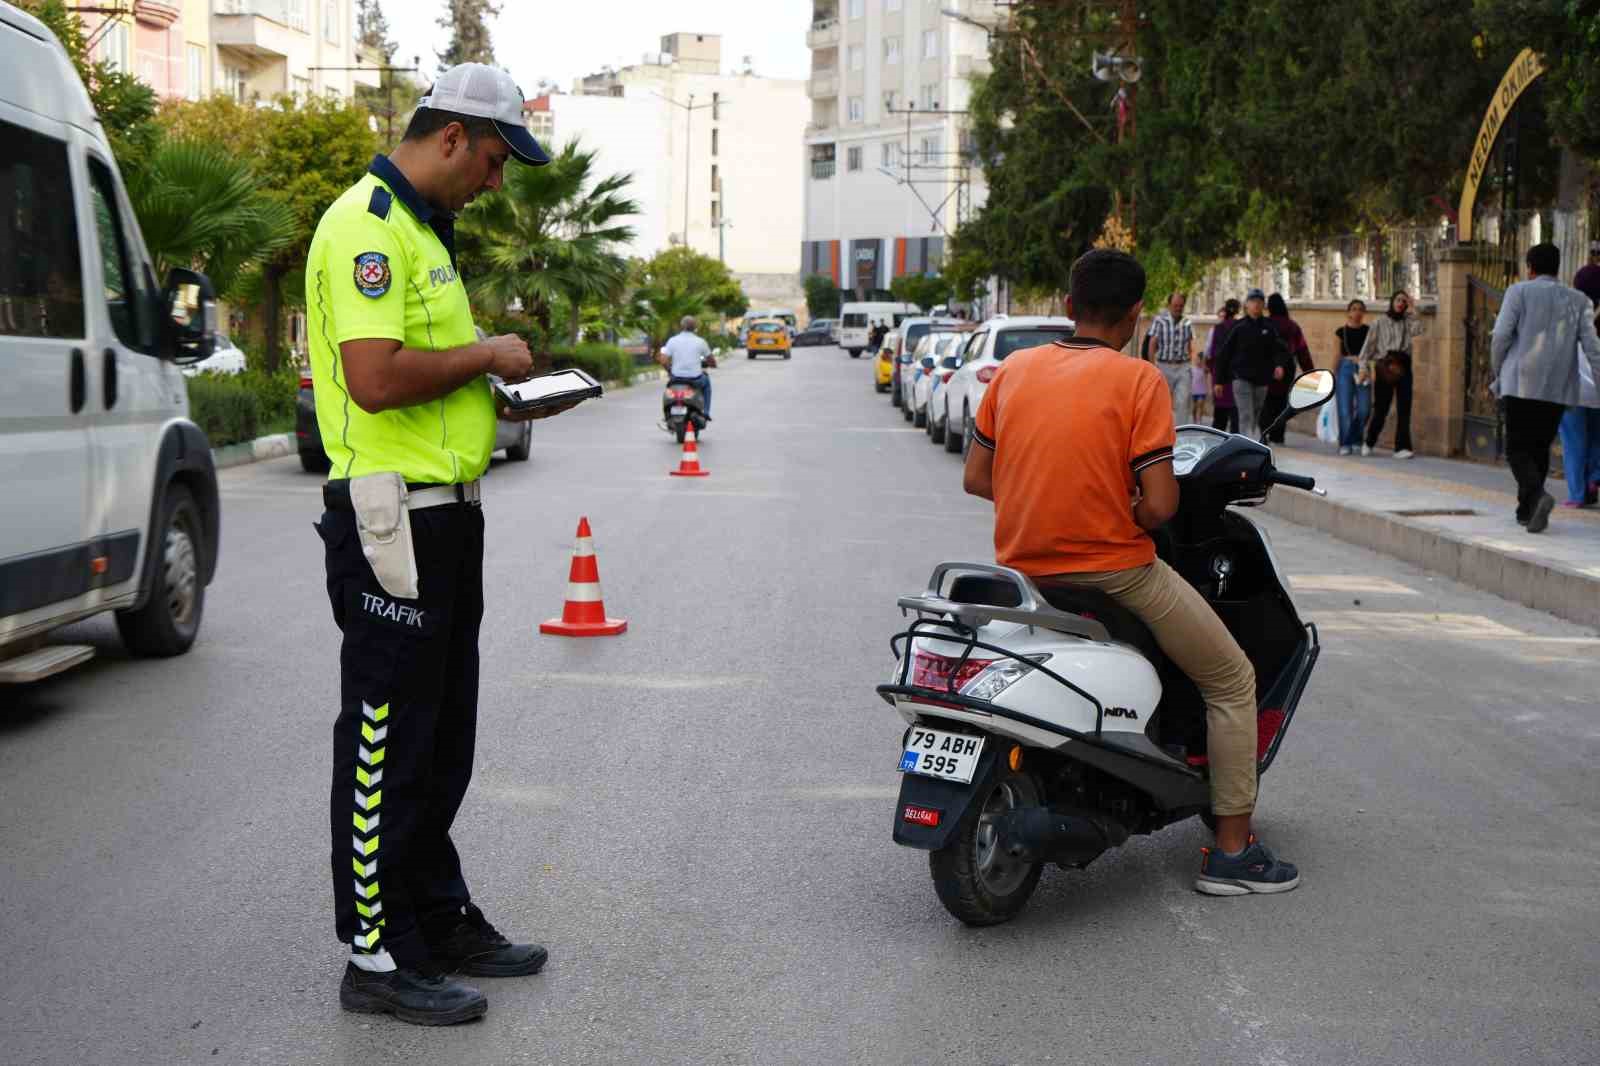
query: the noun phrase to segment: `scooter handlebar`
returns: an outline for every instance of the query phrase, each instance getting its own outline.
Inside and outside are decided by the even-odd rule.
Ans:
[[[1290,474],[1277,470],[1272,470],[1267,478],[1269,484],[1277,484],[1309,491],[1314,491],[1316,487],[1315,478]]]

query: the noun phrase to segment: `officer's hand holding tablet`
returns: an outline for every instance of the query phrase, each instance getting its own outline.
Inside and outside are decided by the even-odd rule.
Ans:
[[[600,396],[604,388],[594,379],[580,369],[567,369],[513,383],[494,381],[494,388],[501,411],[501,416],[509,421],[520,421],[547,418],[570,409],[588,398]]]

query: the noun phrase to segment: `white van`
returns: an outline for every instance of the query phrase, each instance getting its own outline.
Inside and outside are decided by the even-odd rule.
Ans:
[[[838,345],[847,350],[852,358],[858,358],[867,345],[870,327],[881,321],[887,323],[891,329],[897,327],[904,318],[922,313],[916,305],[902,302],[846,302],[842,306]]]
[[[0,484],[0,682],[31,682],[90,658],[92,648],[43,644],[50,630],[101,612],[115,610],[118,629],[130,650],[145,655],[178,655],[193,643],[201,620],[204,594],[218,562],[219,499],[209,442],[188,416],[186,384],[178,366],[210,356],[215,337],[215,304],[210,282],[191,270],[174,270],[160,290],[108,143],[84,88],[60,43],[41,22],[5,2],[0,6],[0,203]]]

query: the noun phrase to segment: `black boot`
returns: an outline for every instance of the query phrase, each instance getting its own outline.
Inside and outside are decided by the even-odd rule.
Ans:
[[[455,1024],[483,1017],[487,1010],[487,998],[476,988],[437,972],[430,974],[415,970],[399,969],[387,972],[367,971],[349,963],[340,987],[340,1004],[346,1010],[365,1013],[392,1013],[400,1020],[414,1024],[431,1026]]]
[[[424,933],[431,954],[447,972],[478,976],[503,977],[538,974],[548,959],[545,947],[532,944],[513,944],[491,925],[476,906],[468,903],[450,925],[436,927]]]

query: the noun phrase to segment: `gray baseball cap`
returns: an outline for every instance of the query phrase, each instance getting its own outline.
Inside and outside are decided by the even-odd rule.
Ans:
[[[1248,300],[1253,299],[1265,300],[1265,293],[1259,288],[1253,288],[1248,291],[1246,299]]]
[[[427,95],[421,99],[418,106],[468,116],[490,119],[517,159],[528,165],[545,165],[551,160],[524,125],[523,107],[524,96],[508,72],[481,63],[463,63],[450,68],[439,77]]]

